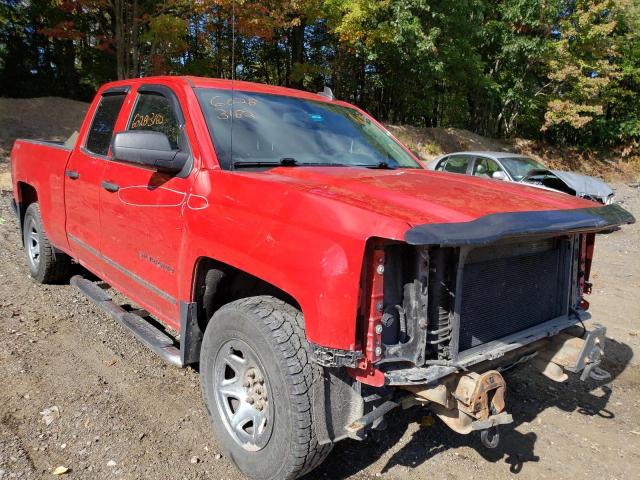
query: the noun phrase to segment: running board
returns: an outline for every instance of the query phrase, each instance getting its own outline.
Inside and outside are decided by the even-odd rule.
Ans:
[[[80,275],[74,275],[69,283],[77,288],[100,308],[123,326],[131,331],[138,340],[168,363],[178,367],[183,367],[180,350],[176,345],[174,339],[135,313],[127,311],[113,301],[106,291],[101,288],[95,283],[88,280]]]

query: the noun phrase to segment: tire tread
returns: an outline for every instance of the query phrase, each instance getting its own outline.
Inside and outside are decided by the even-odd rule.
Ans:
[[[269,296],[258,296],[237,300],[226,305],[220,309],[241,310],[262,320],[273,340],[274,345],[279,351],[287,380],[287,386],[294,410],[294,419],[291,449],[296,460],[289,465],[285,465],[281,478],[294,479],[306,474],[322,463],[332,449],[332,444],[319,445],[315,434],[312,403],[312,391],[313,383],[321,379],[320,367],[311,362],[309,349],[304,330],[304,321],[302,313],[282,300]]]
[[[38,227],[41,239],[40,244],[40,267],[35,275],[32,272],[32,277],[40,283],[47,284],[60,283],[66,281],[70,276],[72,264],[69,256],[56,250],[49,240],[43,225],[39,204],[37,203],[31,203],[25,212],[24,225],[26,226],[29,217],[33,217]]]

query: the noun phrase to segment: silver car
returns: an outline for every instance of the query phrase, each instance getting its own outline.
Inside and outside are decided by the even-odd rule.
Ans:
[[[440,156],[427,164],[428,169],[470,175],[484,178],[515,182],[546,189],[558,191],[606,204],[613,203],[614,192],[606,183],[596,178],[573,172],[550,170],[539,162],[526,156],[505,152],[468,151],[452,153]]]

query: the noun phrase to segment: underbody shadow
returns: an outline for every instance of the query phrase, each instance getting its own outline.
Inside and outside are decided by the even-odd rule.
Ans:
[[[430,427],[417,429],[408,441],[388,459],[382,468],[382,474],[396,466],[415,468],[446,451],[466,446],[473,448],[487,461],[493,463],[502,462],[506,464],[511,474],[518,474],[525,468],[527,463],[537,463],[541,458],[534,452],[538,436],[535,432],[538,417],[546,408],[554,407],[566,412],[576,412],[583,415],[612,419],[616,416],[607,407],[612,391],[609,385],[626,369],[633,355],[631,348],[626,344],[607,338],[605,360],[601,366],[612,374],[606,383],[589,380],[582,382],[576,374],[563,383],[557,383],[536,372],[531,366],[525,364],[504,373],[507,384],[507,411],[513,415],[514,423],[500,428],[500,444],[494,449],[488,449],[481,443],[479,434],[462,435],[455,433],[438,420]],[[405,411],[397,410],[387,415],[387,430],[360,442],[351,439],[337,443],[327,460],[318,468],[304,478],[308,480],[319,478],[343,479],[362,471],[380,459],[401,440],[411,422],[418,422],[429,413],[427,408],[415,407]],[[531,432],[521,433],[515,428],[532,422]],[[458,453],[462,458],[465,453]]]

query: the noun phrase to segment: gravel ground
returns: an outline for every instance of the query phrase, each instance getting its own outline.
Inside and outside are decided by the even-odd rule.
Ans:
[[[191,369],[181,370],[168,366],[136,342],[129,333],[98,310],[69,285],[45,286],[35,284],[29,277],[18,238],[18,229],[8,206],[11,194],[3,192],[0,198],[0,335],[4,339],[0,346],[0,480],[52,478],[55,468],[65,466],[68,479],[157,479],[161,478],[200,479],[242,479],[228,459],[221,455],[210,430],[200,395],[198,372]],[[637,479],[640,468],[640,372],[638,362],[640,304],[636,296],[640,285],[640,226],[634,225],[598,239],[593,274],[594,292],[590,299],[594,318],[608,327],[607,367],[615,378],[605,386],[570,379],[566,384],[554,383],[525,367],[507,373],[508,405],[516,424],[504,429],[499,447],[492,451],[482,447],[477,436],[456,435],[439,422],[421,422],[426,412],[415,409],[391,415],[386,433],[363,442],[347,441],[337,444],[327,461],[307,478],[355,479],[382,478],[395,479],[456,478],[566,478]],[[618,184],[617,194],[623,205],[640,218],[640,189]],[[0,164],[0,177],[7,166]]]

